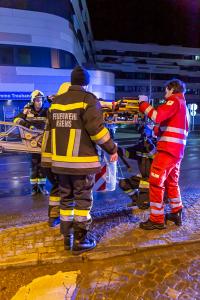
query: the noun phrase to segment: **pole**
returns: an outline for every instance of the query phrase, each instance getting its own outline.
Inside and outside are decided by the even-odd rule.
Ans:
[[[192,122],[192,131],[194,131],[194,111],[193,109]]]

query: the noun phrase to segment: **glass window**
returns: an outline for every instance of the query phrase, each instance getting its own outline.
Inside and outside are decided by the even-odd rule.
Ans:
[[[60,68],[73,69],[77,64],[77,62],[75,58],[71,53],[61,50],[59,51],[60,53],[59,52],[60,60]]]
[[[18,58],[17,60],[19,65],[31,65],[31,53],[30,48],[26,47],[27,48],[18,48],[17,50]]]
[[[51,67],[51,50],[50,48],[40,47],[30,47],[32,60],[32,64],[30,65],[37,67]]]
[[[14,63],[14,56],[13,47],[9,47],[3,46],[0,49],[0,65],[13,65]]]
[[[52,49],[44,47],[38,47],[20,46],[14,45],[10,46],[0,45],[0,65],[31,66],[35,67],[64,68],[70,69],[75,67],[77,64],[75,57],[70,53],[66,51],[57,49]]]

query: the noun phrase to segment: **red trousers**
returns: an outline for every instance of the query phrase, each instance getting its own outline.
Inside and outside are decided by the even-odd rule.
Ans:
[[[166,192],[171,208],[171,212],[174,213],[178,212],[182,207],[182,203],[181,198],[180,191],[178,183],[179,179],[181,159],[174,157],[166,152],[157,152],[151,166],[149,181],[150,185],[150,220],[157,223],[164,223],[164,205],[163,200],[164,196],[164,192]]]

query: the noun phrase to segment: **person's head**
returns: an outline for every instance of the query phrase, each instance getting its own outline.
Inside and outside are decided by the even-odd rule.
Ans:
[[[165,88],[165,97],[166,99],[170,97],[173,94],[182,93],[183,95],[186,91],[186,87],[184,82],[178,79],[173,79],[171,80],[167,82],[166,81]]]
[[[38,111],[42,108],[43,105],[44,95],[41,91],[38,90],[34,90],[31,94],[31,103],[33,103],[35,110]]]
[[[89,84],[90,80],[90,76],[87,70],[80,66],[76,66],[73,70],[71,74],[71,85],[87,86]]]

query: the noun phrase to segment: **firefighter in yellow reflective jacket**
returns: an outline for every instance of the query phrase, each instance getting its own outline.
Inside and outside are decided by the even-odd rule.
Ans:
[[[14,122],[15,123],[31,129],[35,129],[33,128],[44,130],[45,125],[45,121],[41,121],[41,118],[46,118],[47,114],[47,108],[43,107],[44,94],[38,90],[34,90],[31,95],[31,101],[27,104],[25,106],[22,112],[21,112],[15,117]],[[49,195],[45,187],[46,182],[46,178],[45,171],[41,166],[41,155],[38,153],[33,153],[31,156],[31,168],[30,181],[32,189],[31,195],[34,196],[39,193],[41,193],[44,195]]]
[[[72,240],[72,236],[69,229],[74,228],[74,238],[72,251],[75,255],[91,249],[96,246],[96,241],[88,232],[91,222],[91,217],[90,212],[92,205],[92,190],[94,182],[94,175],[99,172],[101,167],[97,153],[96,145],[100,145],[103,150],[110,154],[110,160],[113,161],[117,160],[117,147],[110,137],[108,130],[103,126],[103,118],[101,108],[99,102],[93,94],[86,91],[84,87],[89,84],[89,73],[79,65],[71,72],[71,86],[67,92],[55,97],[52,105],[49,110],[48,120],[43,140],[42,151],[42,162],[44,166],[50,166],[54,173],[59,174],[59,178],[61,202],[60,206],[61,232],[64,236],[64,243],[65,249],[70,249]]]

